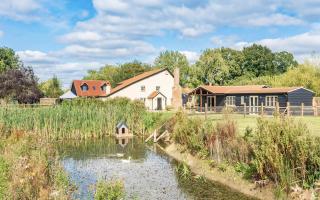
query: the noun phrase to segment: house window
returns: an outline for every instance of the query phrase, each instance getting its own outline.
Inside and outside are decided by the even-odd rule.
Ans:
[[[241,105],[244,105],[245,103],[245,97],[243,96],[241,96]]]
[[[140,102],[141,101],[145,103],[146,99],[147,98],[140,98]]]
[[[105,83],[102,87],[101,85],[101,90],[104,91],[106,91],[107,87],[107,85]]]
[[[93,90],[96,90],[96,88],[97,87],[93,86]]]
[[[88,86],[89,85],[85,84],[81,86],[82,91],[88,91]]]
[[[266,96],[265,105],[267,107],[275,107],[277,102],[278,102],[278,96]]]
[[[141,92],[145,92],[145,86],[141,86]]]
[[[125,134],[125,128],[122,128],[122,134]]]
[[[156,91],[160,91],[160,86],[156,86]]]
[[[227,96],[226,99],[226,103],[225,101],[226,106],[235,106],[235,96]]]

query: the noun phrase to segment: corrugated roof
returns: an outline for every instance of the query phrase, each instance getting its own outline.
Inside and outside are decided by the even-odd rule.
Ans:
[[[104,91],[101,89],[101,85],[102,86],[105,84],[110,86],[110,82],[109,81],[93,80],[74,80],[73,83],[73,85],[76,91],[76,95],[80,97],[94,97],[103,96],[107,96],[106,91]],[[88,90],[86,91],[82,91],[81,86],[86,84],[87,86],[88,84]]]
[[[117,86],[110,91],[112,92],[108,95],[111,95],[131,85],[139,81],[154,75],[166,70],[168,69],[156,69],[151,71],[145,72],[143,73],[126,80],[123,81],[118,84],[118,86]],[[170,74],[172,75],[171,72]]]
[[[201,87],[202,88],[212,93],[219,94],[268,94],[283,93],[287,93],[294,90],[302,88],[303,87],[285,87],[273,88],[267,87],[263,85],[257,85],[237,86],[213,86],[203,85],[201,86],[200,86],[191,92],[191,93]]]
[[[77,98],[77,97],[73,92],[69,91],[65,93],[58,98],[63,99],[70,99]]]

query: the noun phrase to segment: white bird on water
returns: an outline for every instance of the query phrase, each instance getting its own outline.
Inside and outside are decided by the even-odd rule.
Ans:
[[[127,160],[122,159],[121,162],[124,163],[130,163],[131,161],[131,156],[129,156]]]

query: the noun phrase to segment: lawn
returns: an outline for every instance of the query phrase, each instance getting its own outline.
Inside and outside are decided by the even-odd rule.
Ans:
[[[255,128],[257,119],[260,116],[247,115],[245,118],[244,115],[237,114],[233,114],[228,116],[236,121],[241,135],[242,134],[243,134],[246,128],[246,127]],[[311,134],[315,136],[320,136],[320,117],[308,116],[302,117],[298,116],[300,117],[292,117],[297,121],[305,123],[309,129]],[[224,116],[221,114],[210,114],[212,115],[208,115],[208,118],[218,122],[224,119]],[[195,115],[198,117],[204,117],[204,115]],[[264,116],[267,117],[273,117],[271,116]]]

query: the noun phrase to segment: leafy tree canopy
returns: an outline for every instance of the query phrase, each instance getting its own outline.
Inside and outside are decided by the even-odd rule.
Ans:
[[[218,49],[206,49],[202,54],[199,59],[195,64],[196,69],[198,78],[202,83],[223,84],[225,79],[226,79],[229,74],[229,68],[226,61],[223,57],[221,51]]]
[[[14,50],[6,47],[1,47],[0,50],[0,73],[4,72],[7,70],[12,69],[16,69],[20,67],[21,65],[21,63],[18,56],[15,54]]]
[[[165,52],[161,52],[159,56],[155,59],[154,63],[155,67],[160,68],[167,68],[172,74],[175,68],[179,68],[180,70],[180,84],[183,86],[190,85],[190,70],[189,63],[186,56],[178,51],[163,51]]]
[[[44,96],[52,98],[57,98],[63,94],[63,90],[62,89],[60,80],[55,76],[52,76],[54,77],[46,81],[39,84],[39,87],[42,92],[43,92]]]
[[[38,88],[37,81],[38,81],[31,67],[23,67],[23,66],[18,69],[9,69],[4,72],[0,74],[0,81],[1,85],[0,90],[0,98],[3,98],[9,100],[7,101],[15,100],[13,101],[18,101],[20,103],[37,103],[42,95],[42,93]]]

